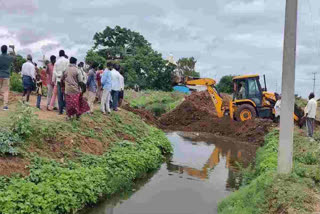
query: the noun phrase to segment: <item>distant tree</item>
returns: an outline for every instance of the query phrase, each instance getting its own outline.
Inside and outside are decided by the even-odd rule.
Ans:
[[[158,74],[153,82],[153,88],[157,90],[167,91],[171,91],[172,89],[172,83],[173,73],[176,67],[176,65],[169,63],[164,64],[166,65],[161,65],[162,67],[161,71]]]
[[[200,73],[195,71],[195,66],[197,61],[193,58],[195,57],[192,57],[188,58],[182,58],[178,60],[177,64],[177,68],[182,75],[185,76],[200,77]]]
[[[11,74],[12,72],[19,73],[21,71],[23,63],[25,63],[27,60],[20,55],[17,55],[11,67]]]
[[[148,47],[138,48],[135,55],[125,57],[120,63],[121,67],[124,69],[124,73],[126,82],[126,86],[133,87],[138,84],[141,89],[149,89],[164,90],[166,91],[171,90],[172,86],[171,83],[171,79],[173,72],[174,68],[169,65],[165,65],[168,63],[163,59],[161,54],[153,50]]]
[[[135,55],[138,48],[147,47],[151,47],[150,43],[140,34],[129,29],[125,28],[121,28],[119,25],[114,28],[110,28],[108,25],[102,32],[97,32],[94,36],[94,50],[98,50],[99,54],[108,60],[121,59],[128,55]]]
[[[106,59],[101,56],[96,52],[92,50],[89,50],[87,53],[87,54],[85,58],[86,64],[91,65],[95,62],[99,64],[100,65],[101,65],[105,66],[106,64]]]
[[[172,87],[171,82],[171,78],[174,68],[167,65],[167,61],[163,59],[161,54],[151,48],[151,44],[140,34],[131,30],[117,26],[114,28],[106,27],[104,31],[96,33],[94,37],[94,45],[92,50],[87,53],[86,62],[95,61],[101,57],[105,60],[118,63],[120,64],[124,72],[125,82],[126,86],[131,87],[137,85],[142,89],[171,90]]]
[[[226,93],[230,94],[233,93],[233,76],[231,75],[227,75],[222,77],[217,85],[217,90],[218,88],[219,92]]]

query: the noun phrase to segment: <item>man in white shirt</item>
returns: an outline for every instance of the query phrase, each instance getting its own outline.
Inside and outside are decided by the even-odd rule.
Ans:
[[[317,102],[314,97],[315,97],[314,93],[310,93],[309,98],[308,104],[307,105],[305,109],[305,113],[307,118],[306,120],[307,126],[308,135],[311,139],[313,137],[314,125],[316,115],[317,103]]]
[[[278,122],[279,122],[280,115],[281,105],[281,96],[279,96],[277,101],[274,107],[275,113],[275,121]]]
[[[120,85],[121,91],[119,93],[119,99],[118,106],[121,107],[123,99],[124,99],[124,82],[123,71],[120,71]]]
[[[27,62],[25,62],[22,66],[21,75],[22,75],[24,91],[23,94],[23,102],[29,102],[30,95],[33,89],[34,91],[35,87],[35,80],[36,76],[35,72],[35,66],[32,61],[32,56],[29,54],[27,57]]]
[[[246,90],[245,89],[245,83],[243,82],[242,81],[239,85],[240,89],[238,94],[238,98],[241,99],[245,99],[246,96],[245,95]]]
[[[66,57],[64,50],[60,50],[59,53],[59,57],[54,65],[53,78],[53,82],[55,82],[57,86],[58,90],[58,95],[59,113],[60,115],[63,114],[63,110],[65,106],[64,96],[63,89],[64,84],[63,83],[61,80],[62,77],[64,73],[68,67],[69,63],[68,59]]]
[[[111,75],[112,85],[111,89],[112,89],[111,93],[112,99],[112,108],[114,111],[118,111],[119,93],[121,90],[121,76],[119,72],[120,68],[120,65],[116,64],[115,64],[113,69],[112,69],[110,73]]]

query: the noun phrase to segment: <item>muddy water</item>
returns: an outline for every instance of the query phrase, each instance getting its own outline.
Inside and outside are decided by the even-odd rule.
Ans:
[[[171,159],[162,165],[160,169],[155,172],[149,174],[146,178],[138,180],[131,192],[124,193],[102,202],[94,207],[86,210],[82,213],[95,214],[213,214],[217,213],[217,206],[218,202],[230,194],[236,187],[239,180],[236,175],[235,162],[240,162],[246,165],[251,161],[255,152],[256,148],[249,145],[237,143],[235,140],[218,138],[211,135],[173,132],[166,135],[171,142],[174,148],[174,153]]]

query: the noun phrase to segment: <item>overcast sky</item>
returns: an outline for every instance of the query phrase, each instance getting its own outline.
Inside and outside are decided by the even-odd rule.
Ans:
[[[0,0],[0,44],[15,44],[18,53],[24,56],[28,53],[32,53],[38,60],[45,54],[47,58],[53,54],[57,55],[59,49],[64,48],[68,55],[83,59],[88,49],[92,47],[92,39],[95,32],[102,31],[105,27],[118,25],[140,32],[152,45],[154,49],[162,53],[165,59],[171,52],[176,60],[181,57],[195,57],[197,61],[197,70],[200,71],[202,77],[209,77],[217,79],[226,74],[266,74],[269,91],[277,89],[280,93],[282,63],[282,52],[284,21],[285,0],[152,0],[9,0]],[[312,89],[312,72],[319,72],[320,24],[320,0],[304,0],[299,2],[298,42],[297,52],[296,92],[306,97]],[[320,73],[317,73],[316,93],[320,95]]]

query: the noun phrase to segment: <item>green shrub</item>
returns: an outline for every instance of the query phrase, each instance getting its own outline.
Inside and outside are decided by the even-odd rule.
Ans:
[[[233,193],[219,204],[218,211],[221,214],[252,214],[275,213],[287,213],[286,210],[290,209],[292,213],[306,213],[304,214],[312,213],[313,209],[312,205],[316,203],[316,201],[309,189],[312,181],[305,178],[301,178],[293,174],[291,175],[277,175],[276,172],[269,171],[262,174],[251,182],[250,184]]]
[[[299,108],[303,108],[303,110],[306,106],[308,102],[308,100],[301,98],[303,97],[297,96],[295,98],[295,103]]]
[[[165,113],[166,113],[167,109],[166,111],[167,106],[165,104],[159,103],[155,103],[153,104],[149,106],[148,105],[146,109],[152,112],[154,115],[159,117],[160,116]]]
[[[19,104],[16,112],[11,117],[11,123],[12,121],[11,127],[11,131],[16,134],[23,139],[26,139],[32,135],[34,131],[34,127],[33,120],[35,116],[33,113],[33,112],[32,108],[22,104]]]
[[[101,196],[105,195],[109,196],[117,192],[130,188],[134,179],[141,177],[147,172],[159,167],[163,159],[163,154],[170,153],[172,150],[171,144],[166,138],[163,132],[154,128],[150,128],[149,136],[138,139],[137,143],[125,141],[113,144],[110,151],[103,155],[99,156],[78,153],[79,158],[76,162],[68,161],[63,165],[52,160],[48,160],[36,157],[30,167],[30,175],[23,179],[11,179],[9,183],[1,186],[0,199],[0,213],[12,214],[21,213],[39,213],[52,214],[73,213],[82,208],[87,204],[96,203]]]
[[[267,205],[267,200],[265,190],[271,186],[273,181],[274,174],[268,173],[258,177],[252,181],[249,185],[244,187],[237,191],[232,194],[220,203],[218,207],[218,212],[221,214],[252,214],[265,213],[263,211]]]
[[[156,116],[160,116],[165,113],[170,111],[180,104],[182,102],[185,95],[181,93],[177,92],[152,91],[150,90],[138,92],[132,91],[128,90],[130,91],[126,91],[126,95],[125,99],[127,100],[131,107],[141,109],[141,108],[146,109],[153,113]]]
[[[279,132],[277,131],[273,131],[266,135],[265,140],[265,144],[263,147],[259,148],[256,154],[256,174],[259,175],[267,171],[274,170],[278,169],[277,168],[278,152],[278,146]]]
[[[10,90],[13,91],[19,92],[23,92],[23,85],[21,75],[17,73],[13,72],[11,75],[10,80]]]
[[[225,214],[230,213],[240,214],[253,213],[289,213],[302,213],[312,213],[316,199],[313,189],[316,182],[320,182],[320,170],[319,166],[320,162],[319,158],[320,154],[318,142],[311,143],[308,139],[296,133],[294,136],[294,169],[292,174],[283,176],[276,174],[277,164],[279,131],[273,131],[266,135],[264,146],[257,151],[255,167],[250,167],[246,169],[242,169],[242,175],[243,179],[242,184],[246,185],[225,199],[219,204],[218,209],[219,213]]]
[[[5,154],[13,155],[17,155],[19,154],[18,145],[20,144],[21,140],[18,135],[14,134],[8,130],[0,129],[0,155],[7,155]]]
[[[309,178],[319,183],[320,181],[320,166],[318,165],[309,165],[297,162],[295,162],[294,167],[294,171],[298,176],[302,177]]]

